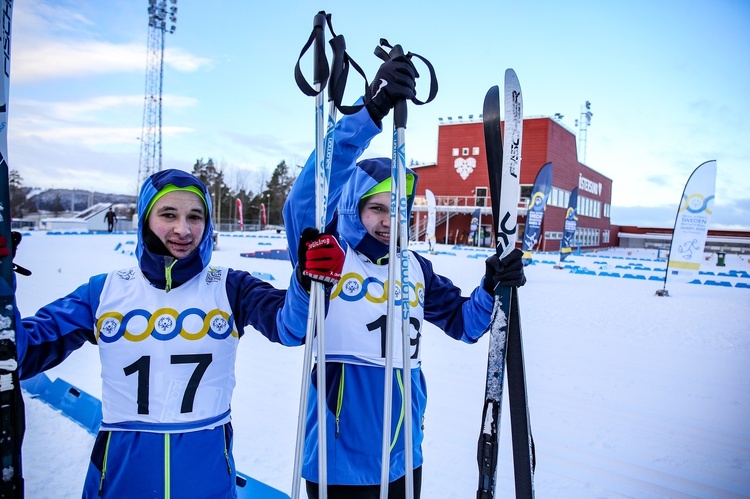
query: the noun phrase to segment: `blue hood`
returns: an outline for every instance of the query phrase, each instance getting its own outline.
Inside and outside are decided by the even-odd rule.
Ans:
[[[172,288],[181,285],[202,271],[209,263],[212,255],[213,245],[212,207],[210,196],[205,185],[193,175],[180,170],[168,169],[153,174],[142,185],[138,199],[138,240],[136,250],[136,255],[139,267],[146,277],[155,287],[163,290],[166,286],[165,267],[172,261],[173,257],[153,252],[153,248],[146,247],[146,211],[157,193],[169,184],[179,187],[195,186],[203,193],[206,205],[206,225],[201,242],[194,252],[185,258],[177,260],[171,270]]]
[[[390,177],[391,173],[391,158],[374,158],[363,160],[357,163],[357,168],[345,185],[338,206],[338,222],[337,229],[347,243],[374,262],[385,263],[382,259],[388,255],[388,245],[379,241],[369,234],[359,218],[359,202],[364,195],[376,185]],[[414,197],[412,193],[407,200],[407,208],[410,216]],[[413,171],[407,169],[407,174],[414,175],[414,182],[413,193],[415,193],[418,177]]]

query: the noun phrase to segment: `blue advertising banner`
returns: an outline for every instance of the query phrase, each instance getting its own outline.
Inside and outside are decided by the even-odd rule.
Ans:
[[[577,205],[578,189],[577,187],[573,189],[570,195],[564,223],[564,229],[560,249],[560,262],[562,263],[571,252],[575,233],[577,228]]]
[[[531,252],[538,243],[543,219],[546,208],[546,204],[551,191],[553,178],[552,163],[546,163],[540,170],[537,175],[532,189],[532,193],[527,210],[525,226],[522,247],[523,253],[523,261],[524,265],[528,265],[531,261]]]
[[[480,209],[478,207],[472,215],[470,226],[470,232],[468,236],[468,240],[467,245],[471,246],[475,246],[477,244],[480,213]]]

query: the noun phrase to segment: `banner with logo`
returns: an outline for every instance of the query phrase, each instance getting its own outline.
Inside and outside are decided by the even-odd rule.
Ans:
[[[541,232],[541,228],[548,198],[551,191],[553,178],[552,165],[551,162],[544,165],[540,170],[537,175],[532,189],[532,193],[527,210],[525,226],[522,247],[524,265],[528,265],[531,261],[531,252],[538,243]]]
[[[667,278],[669,275],[688,278],[697,273],[704,257],[703,253],[708,231],[709,220],[713,210],[716,178],[716,161],[711,160],[704,163],[694,170],[687,182],[682,195],[677,214],[670,247],[667,269]]]
[[[559,261],[562,263],[565,259],[572,251],[573,241],[577,227],[577,205],[578,189],[577,187],[573,189],[570,195],[564,223],[564,227],[560,250],[560,256]]]
[[[427,206],[427,217],[426,240],[428,244],[430,253],[434,251],[436,239],[435,233],[436,229],[436,200],[432,191],[428,189],[426,190]]]
[[[470,246],[475,246],[478,242],[478,233],[480,214],[480,210],[481,209],[477,208],[472,215],[470,226],[470,230],[467,244]]]
[[[265,228],[266,226],[266,209],[264,203],[261,203],[260,207],[261,227],[261,228]]]

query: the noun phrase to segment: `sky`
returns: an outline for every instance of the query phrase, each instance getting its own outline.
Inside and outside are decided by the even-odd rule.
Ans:
[[[750,3],[744,0],[535,1],[382,1],[375,4],[346,1],[237,2],[230,0],[179,0],[175,33],[166,35],[163,77],[163,167],[190,171],[197,160],[211,158],[224,170],[229,186],[259,192],[279,162],[301,166],[315,145],[314,99],[303,95],[294,82],[293,69],[319,9],[331,13],[334,31],[345,36],[349,53],[372,80],[380,62],[372,52],[382,37],[432,61],[439,83],[437,99],[424,106],[410,106],[406,137],[406,161],[435,162],[437,155],[438,117],[479,115],[486,89],[501,82],[506,68],[516,69],[524,93],[524,116],[563,116],[562,123],[575,132],[585,102],[590,101],[593,115],[587,133],[585,164],[613,180],[612,220],[614,224],[671,227],[685,182],[698,164],[716,159],[718,171],[712,228],[750,228],[750,130],[746,118],[750,113]],[[103,192],[136,194],[147,63],[147,0],[37,0],[14,2],[8,139],[10,168],[20,172],[25,185],[44,188],[78,188]],[[390,132],[386,132],[372,142],[364,157],[390,156]],[[364,83],[352,72],[345,99],[351,103],[364,91]],[[428,95],[428,78],[418,80],[418,97]],[[309,79],[310,57],[301,62]]]
[[[700,275],[700,282],[712,280],[730,283],[730,287],[668,282],[669,298],[654,296],[663,283],[645,278],[664,277],[663,262],[654,261],[655,250],[613,249],[567,257],[568,270],[554,270],[559,255],[534,254],[534,264],[524,268],[528,283],[518,290],[530,417],[537,458],[535,479],[536,497],[562,499],[686,498],[705,497],[737,498],[750,496],[750,369],[747,361],[750,348],[748,299],[750,278]],[[422,498],[429,499],[462,499],[475,496],[478,476],[476,452],[481,420],[488,349],[487,335],[471,346],[454,340],[426,322],[421,342],[423,372],[428,386],[425,430]],[[232,407],[236,469],[288,494],[291,488],[304,348],[275,345],[251,328],[247,328],[238,349]],[[23,316],[76,288],[92,275],[134,265],[136,260],[125,248],[133,248],[134,234],[47,235],[39,230],[26,234],[14,261],[34,271],[31,277],[18,277],[17,302]],[[27,394],[23,461],[27,498],[79,498],[94,438],[82,428]],[[293,272],[288,261],[242,258],[239,253],[287,247],[284,234],[222,233],[211,263],[263,274],[275,287],[285,288]],[[413,243],[409,248],[430,259],[435,271],[451,279],[467,297],[484,274],[483,249],[437,245],[438,255],[426,255],[426,243]],[[94,397],[102,397],[98,348],[88,343],[46,374],[53,380],[61,378]],[[497,496],[512,497],[513,478],[507,402],[501,413]],[[715,254],[703,262],[701,271],[739,275],[750,270],[747,258],[729,253],[724,267],[717,267]],[[601,273],[637,274],[645,279],[615,278]],[[572,274],[574,266],[599,275]],[[48,258],[51,240],[55,245],[55,259]]]

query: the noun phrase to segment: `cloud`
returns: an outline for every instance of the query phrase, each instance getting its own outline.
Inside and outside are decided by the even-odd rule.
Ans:
[[[141,134],[141,128],[115,127],[72,127],[60,128],[56,127],[46,129],[34,128],[30,130],[15,131],[15,138],[20,139],[34,138],[56,143],[66,143],[75,142],[80,145],[93,147],[110,144],[134,143]],[[162,136],[173,136],[193,132],[194,129],[186,127],[162,127]]]
[[[29,100],[20,100],[13,102],[20,110],[25,119],[32,121],[37,121],[40,125],[49,119],[64,120],[68,122],[82,122],[90,118],[95,118],[97,114],[131,108],[135,108],[140,112],[144,104],[144,95],[110,95],[108,96],[99,96],[76,101],[60,102],[48,102]],[[192,107],[198,103],[197,99],[169,94],[162,97],[163,103],[171,109]]]
[[[54,79],[82,79],[94,75],[129,73],[143,73],[145,68],[144,43],[133,42],[121,43],[97,40],[91,37],[81,36],[84,29],[90,29],[94,24],[84,16],[65,9],[41,3],[18,9],[14,37],[12,68],[14,83],[30,83]],[[179,72],[192,72],[211,66],[211,61],[178,48],[167,48],[164,54],[164,64]]]

